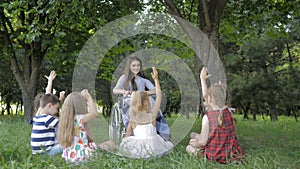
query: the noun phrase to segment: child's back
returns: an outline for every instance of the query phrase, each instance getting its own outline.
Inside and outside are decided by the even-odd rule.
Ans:
[[[59,103],[60,103],[58,98],[55,95],[51,94],[47,94],[40,99],[41,106],[36,115],[31,122],[32,126],[31,141],[32,153],[35,154],[44,153],[48,152],[50,155],[54,155],[60,152],[62,152],[62,147],[57,143],[56,138],[56,132],[58,125],[59,120],[58,119],[54,117],[58,112]]]
[[[159,156],[159,157],[168,152],[173,148],[173,144],[169,141],[165,141],[161,136],[157,134],[156,125],[156,118],[161,102],[161,92],[160,85],[158,79],[158,74],[155,68],[153,68],[152,76],[155,82],[156,90],[156,99],[152,108],[150,102],[147,92],[143,92],[133,91],[131,100],[130,117],[130,121],[127,129],[126,136],[128,137],[123,138],[120,148],[126,153],[124,154],[134,158],[148,158],[152,157]]]
[[[42,153],[46,151],[50,151],[53,146],[57,143],[55,138],[56,134],[56,130],[58,123],[58,119],[57,119],[52,116],[48,114],[40,114],[42,115],[35,116],[32,121],[31,124],[34,126],[32,127],[31,140],[32,154],[37,154]]]

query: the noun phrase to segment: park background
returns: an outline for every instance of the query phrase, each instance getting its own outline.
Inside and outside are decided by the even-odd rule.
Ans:
[[[32,1],[4,0],[0,2],[0,55],[1,61],[0,66],[1,126],[1,146],[0,150],[1,168],[53,168],[58,167],[69,168],[60,158],[36,157],[30,155],[30,146],[29,142],[31,126],[27,124],[33,114],[33,99],[37,93],[43,91],[47,82],[44,76],[54,69],[58,74],[53,85],[57,92],[64,90],[69,94],[72,90],[72,83],[73,70],[78,56],[86,41],[101,27],[117,19],[131,14],[150,15],[165,13],[183,18],[202,31],[211,41],[218,52],[226,70],[228,93],[230,106],[236,108],[235,116],[238,120],[237,132],[242,147],[249,157],[248,163],[241,165],[232,164],[227,167],[246,168],[295,168],[299,165],[300,149],[300,141],[296,140],[296,134],[300,132],[298,119],[300,106],[299,75],[300,68],[299,57],[300,21],[299,0],[264,0],[260,1],[252,0],[195,0],[179,1],[175,0],[145,1],[132,0],[114,1],[105,0],[101,1],[95,0],[90,1],[70,0],[62,1],[56,0],[44,1],[36,0]],[[111,92],[111,84],[115,82],[114,71],[124,59],[134,52],[142,49],[157,48],[171,52],[180,57],[187,64],[194,74],[193,75],[197,80],[203,64],[190,48],[173,38],[157,34],[141,34],[123,40],[110,49],[98,67],[94,95],[104,117],[108,117],[114,101]],[[103,153],[97,157],[91,164],[86,164],[87,169],[92,164],[98,168],[145,168],[149,167],[160,168],[168,165],[172,168],[223,168],[223,166],[188,156],[183,150],[189,138],[185,138],[175,149],[171,154],[161,159],[154,159],[151,165],[142,160],[134,160]],[[189,112],[195,112],[201,115],[201,109],[196,109],[189,105],[180,105],[181,93],[178,86],[172,77],[166,72],[160,70],[161,85],[167,100],[165,105],[164,114],[170,123],[179,116],[178,110],[183,107],[187,113],[183,115],[192,118],[198,118],[197,122],[192,130],[199,132],[201,122],[199,117],[189,116]],[[146,70],[146,74],[150,77],[150,70]]]

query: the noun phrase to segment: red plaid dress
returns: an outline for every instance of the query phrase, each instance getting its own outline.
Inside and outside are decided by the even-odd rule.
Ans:
[[[218,121],[217,119],[219,114],[219,110],[207,112],[207,114],[209,121],[209,137],[207,143],[205,147],[205,154],[207,159],[212,161],[216,161],[220,163],[225,163],[229,162],[233,160],[240,160],[241,154],[242,156],[242,151],[237,139],[234,125],[233,120],[233,118],[230,113],[228,109],[224,109],[223,112],[223,122],[224,128],[223,128],[218,125]]]

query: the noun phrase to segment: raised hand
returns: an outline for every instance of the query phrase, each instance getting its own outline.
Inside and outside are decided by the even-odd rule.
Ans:
[[[56,76],[56,73],[53,69],[50,73],[50,75],[48,76],[45,75],[45,77],[48,79],[48,83],[46,87],[46,94],[51,93],[52,93],[52,86],[53,80],[54,80]]]
[[[156,68],[154,67],[152,67],[153,72],[151,73],[153,80],[159,79],[158,78],[158,73]]]
[[[211,76],[212,75],[208,74],[207,69],[207,67],[203,67],[200,74],[200,79],[205,80]]]
[[[58,94],[60,94],[59,100],[62,101],[65,99],[65,91],[62,91]]]
[[[49,79],[47,80],[49,81],[53,81],[54,80],[56,76],[56,72],[53,70],[51,71],[49,76],[45,75],[45,78]]]

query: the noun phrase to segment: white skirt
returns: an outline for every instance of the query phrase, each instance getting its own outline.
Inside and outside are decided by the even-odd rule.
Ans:
[[[121,154],[129,157],[136,158],[141,158],[160,157],[169,152],[173,147],[173,146],[172,142],[168,141],[166,141],[160,136],[156,133],[156,128],[151,124],[147,125],[137,125],[137,126],[134,130],[134,136],[124,137],[120,145],[121,150]]]

